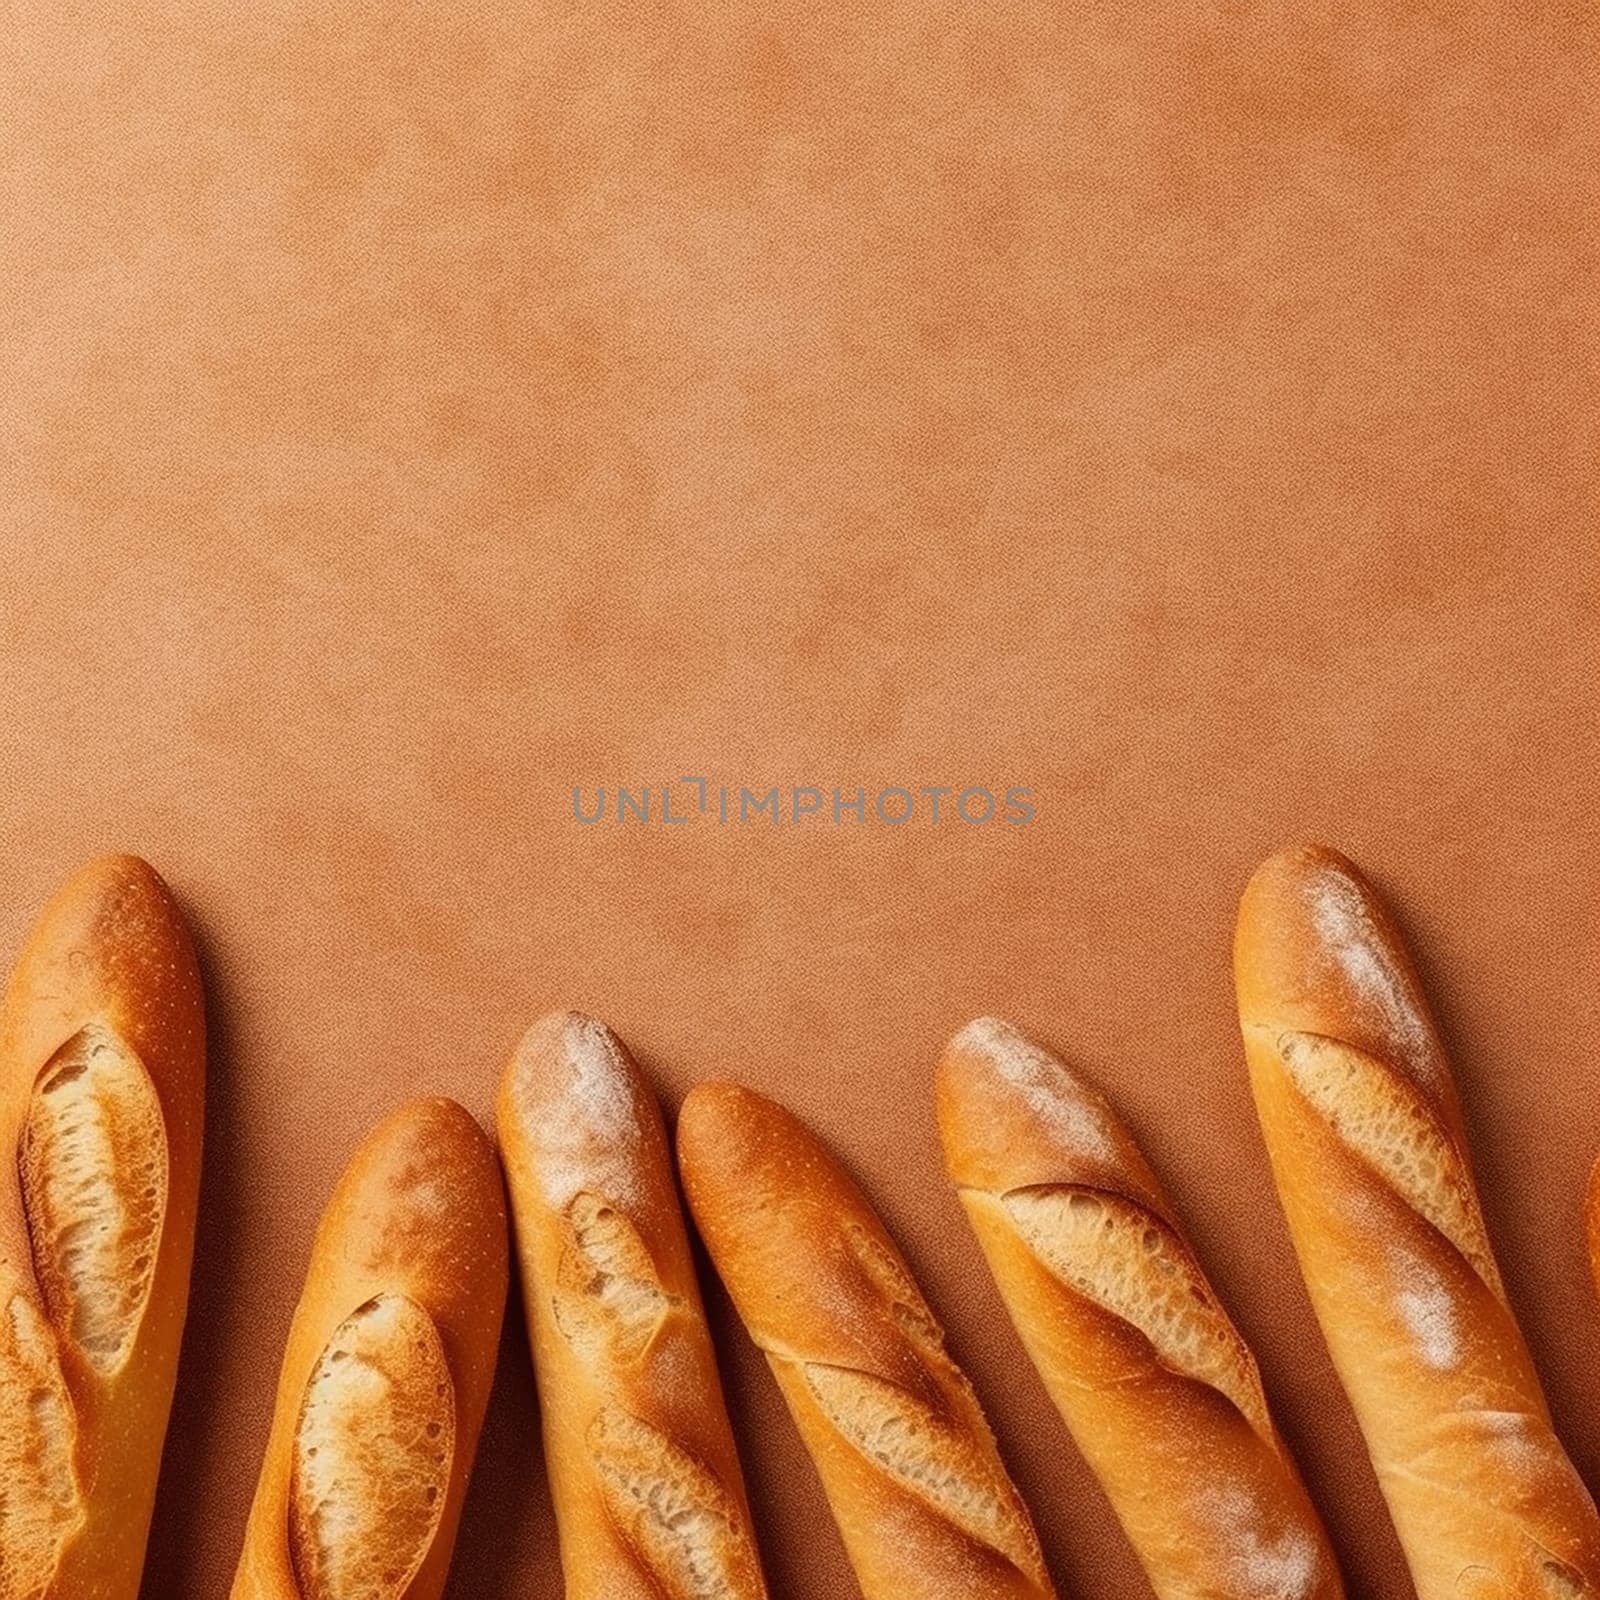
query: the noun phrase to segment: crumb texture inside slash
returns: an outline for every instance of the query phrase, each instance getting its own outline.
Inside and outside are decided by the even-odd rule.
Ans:
[[[168,1156],[163,1118],[154,1085],[136,1053],[112,1028],[90,1023],[59,1048],[38,1076],[19,1143],[19,1175],[36,1275],[51,1321],[102,1377],[118,1371],[131,1350],[149,1298],[167,1202]]]
[[[438,1329],[427,1313],[403,1295],[383,1294],[361,1306],[339,1326],[320,1355],[307,1382],[294,1439],[289,1504],[289,1545],[304,1600],[399,1600],[425,1558],[441,1516],[451,1472],[455,1430],[455,1392]]]
[[[652,1425],[616,1407],[607,1407],[597,1416],[589,1431],[589,1445],[606,1511],[637,1560],[645,1567],[667,1600],[758,1600],[764,1593],[759,1562],[735,1502],[710,1470]]]
[[[564,1214],[569,1234],[558,1264],[553,1310],[561,1334],[585,1357],[633,1362],[643,1355],[675,1300],[664,1289],[647,1246],[630,1219],[603,1198],[587,1190],[574,1197]]]
[[[928,1354],[934,1354],[948,1367],[948,1358],[944,1356],[944,1333],[908,1271],[895,1254],[863,1227],[853,1223],[848,1226],[846,1236],[850,1250],[863,1273],[888,1303],[897,1326]]]
[[[1271,1437],[1271,1424],[1253,1359],[1186,1248],[1166,1223],[1135,1203],[1103,1192],[1068,1185],[1012,1190],[1000,1200],[1022,1240],[1058,1279],[1144,1334],[1165,1367],[1219,1390],[1263,1438]]]
[[[830,1424],[888,1477],[972,1539],[994,1551],[1030,1577],[1041,1572],[1041,1560],[1032,1531],[1014,1490],[985,1451],[928,1405],[898,1385],[859,1370],[814,1362],[801,1364],[805,1380]]]
[[[64,1547],[83,1524],[83,1495],[75,1460],[76,1431],[73,1404],[58,1362],[52,1332],[39,1310],[19,1293],[11,1298],[0,1324],[0,1600],[42,1600],[51,1585]]]
[[[1540,1551],[1534,1558],[1542,1595],[1552,1600],[1583,1600],[1595,1592],[1576,1572],[1547,1553]]]
[[[1290,1032],[1278,1037],[1277,1053],[1293,1083],[1347,1146],[1372,1167],[1415,1210],[1449,1240],[1487,1286],[1503,1299],[1500,1281],[1464,1162],[1453,1142],[1414,1093],[1381,1062],[1341,1042],[1318,1035]]]

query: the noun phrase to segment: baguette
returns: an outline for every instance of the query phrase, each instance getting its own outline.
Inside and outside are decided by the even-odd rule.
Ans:
[[[131,1600],[137,1595],[186,1311],[199,1188],[204,1101],[205,1040],[202,989],[192,943],[168,890],[148,864],[129,856],[111,856],[84,866],[51,898],[17,960],[0,1015],[0,1144],[10,1164],[0,1203],[0,1600]]]
[[[945,1050],[937,1077],[938,1116],[949,1170],[1019,1333],[1071,1433],[1104,1487],[1160,1600],[1337,1600],[1343,1592],[1334,1556],[1288,1452],[1273,1426],[1254,1359],[1206,1279],[1160,1185],[1131,1136],[1102,1095],[1004,1022],[985,1017],[960,1031]]]
[[[688,1201],[710,1254],[756,1344],[763,1350],[816,1466],[866,1600],[1040,1600],[1054,1594],[1027,1509],[1007,1474],[972,1389],[945,1350],[944,1335],[896,1248],[859,1189],[809,1132],[786,1111],[747,1089],[717,1082],[695,1088],[683,1107],[677,1135]]]
[[[1541,1387],[1502,1285],[1477,1198],[1456,1090],[1415,970],[1385,910],[1352,865],[1333,851],[1309,846],[1274,855],[1253,876],[1241,904],[1235,951],[1238,1002],[1251,1081],[1267,1149],[1316,1315],[1365,1437],[1421,1600],[1566,1600],[1600,1595],[1600,1525],[1592,1501],[1556,1438]]]
[[[425,1099],[405,1103],[381,1122],[358,1147],[337,1184],[317,1230],[304,1289],[290,1328],[267,1449],[232,1590],[233,1600],[436,1600],[443,1590],[470,1469],[492,1381],[507,1290],[507,1230],[502,1186],[492,1146],[473,1119],[451,1100]]]
[[[496,1121],[510,1192],[568,1600],[762,1600],[766,1594],[741,1473],[693,1266],[659,1105],[618,1039],[598,1021],[558,1012],[537,1022],[517,1047],[501,1082]]]

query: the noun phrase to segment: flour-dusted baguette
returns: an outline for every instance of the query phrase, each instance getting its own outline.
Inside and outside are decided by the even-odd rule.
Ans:
[[[1037,1600],[1053,1593],[1027,1509],[1010,1481],[971,1388],[945,1350],[943,1332],[866,1198],[814,1136],[786,1111],[749,1090],[714,1082],[691,1092],[679,1118],[678,1147],[685,1188],[699,1230],[744,1322],[771,1366],[818,1471],[864,1595],[876,1600]]]
[[[509,1188],[568,1600],[762,1600],[766,1593],[734,1443],[696,1280],[660,1107],[616,1036],[596,1020],[564,1011],[543,1018],[521,1040],[502,1079],[496,1119]]]
[[[1243,896],[1235,948],[1238,1000],[1252,1086],[1272,1166],[1316,1314],[1363,1431],[1421,1600],[1564,1600],[1600,1596],[1600,1524],[1592,1502],[1555,1435],[1537,1376],[1507,1300],[1480,1211],[1455,1087],[1415,971],[1383,906],[1350,863],[1330,849],[1285,850],[1259,868]]]
[[[1327,1537],[1270,1417],[1254,1359],[1207,1281],[1161,1187],[1133,1139],[1102,1094],[1004,1021],[984,1017],[958,1032],[943,1054],[937,1078],[938,1112],[947,1165],[1022,1340],[1081,1450],[1105,1489],[1160,1600],[1337,1600],[1343,1589]]]
[[[8,1164],[0,1189],[0,1600],[132,1600],[137,1594],[185,1316],[198,1200],[204,1101],[204,1015],[200,980],[191,941],[168,890],[148,864],[115,855],[89,864],[70,878],[42,911],[16,964],[0,1015],[0,1150]]]
[[[317,1231],[303,1293],[291,1324],[268,1444],[232,1593],[234,1600],[437,1600],[444,1587],[463,1499],[493,1376],[508,1281],[507,1227],[501,1179],[491,1143],[470,1116],[451,1100],[423,1099],[406,1103],[383,1120],[358,1147],[335,1188]]]

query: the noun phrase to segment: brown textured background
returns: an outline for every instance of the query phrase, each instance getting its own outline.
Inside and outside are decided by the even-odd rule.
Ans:
[[[1565,1435],[1592,1482],[1600,1477],[1600,1376],[1577,1215],[1596,1139],[1596,501],[1590,183],[1600,151],[1593,12],[1586,6],[1249,5],[338,4],[12,3],[2,7],[0,941],[8,952],[53,882],[80,857],[115,845],[145,852],[176,885],[202,938],[215,1026],[204,1216],[190,1330],[145,1594],[152,1600],[225,1594],[313,1219],[355,1136],[400,1094],[445,1090],[484,1114],[497,1067],[528,1018],[556,1002],[595,1009],[624,1033],[672,1100],[698,1075],[732,1074],[779,1095],[828,1135],[882,1205],[984,1395],[1064,1587],[1086,1597],[1145,1592],[1105,1509],[1020,1356],[937,1167],[927,1080],[940,1039],[976,1010],[1007,1012],[1100,1076],[1146,1141],[1243,1324],[1361,1597],[1410,1594],[1372,1479],[1303,1300],[1254,1129],[1231,1010],[1227,947],[1236,892],[1259,854],[1299,835],[1337,842],[1370,869],[1409,927],[1455,1052],[1495,1233]],[[1031,827],[578,828],[569,787],[690,774],[754,783],[1031,783],[1040,811]],[[559,1592],[524,1343],[514,1327],[458,1553],[458,1600]],[[834,1600],[854,1590],[775,1390],[719,1303],[729,1376],[778,1600]]]

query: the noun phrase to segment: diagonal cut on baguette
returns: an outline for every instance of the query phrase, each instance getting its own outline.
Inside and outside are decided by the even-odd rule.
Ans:
[[[865,1196],[815,1137],[787,1111],[751,1091],[724,1082],[699,1085],[685,1101],[678,1128],[679,1159],[690,1207],[715,1265],[758,1347],[764,1352],[816,1467],[863,1592],[871,1600],[1042,1600],[1054,1594],[1028,1511],[1009,1477],[971,1387],[945,1349],[943,1331]]]
[[[454,1386],[438,1329],[426,1311],[401,1293],[383,1293],[364,1303],[334,1331],[308,1378],[294,1438],[289,1500],[291,1555],[305,1592],[327,1600],[362,1600],[405,1591],[432,1542],[448,1488],[455,1440]]]
[[[643,1571],[670,1600],[737,1600],[761,1580],[753,1539],[747,1532],[748,1513],[704,1463],[650,1423],[618,1406],[607,1406],[596,1417],[585,1435],[601,1499],[611,1524]]]
[[[948,1168],[1020,1336],[1084,1456],[1100,1480],[1160,1600],[1337,1600],[1343,1590],[1328,1539],[1270,1417],[1254,1358],[1214,1293],[1143,1154],[1107,1100],[1080,1075],[1006,1022],[982,1017],[956,1033],[941,1058],[936,1083],[938,1118]]]
[[[376,1126],[353,1154],[322,1216],[287,1343],[267,1449],[232,1590],[233,1600],[435,1600],[442,1593],[495,1364],[509,1272],[504,1195],[491,1143],[470,1116],[451,1100],[425,1099],[405,1103]]]
[[[1334,850],[1313,846],[1284,850],[1258,868],[1242,898],[1235,943],[1236,992],[1252,1088],[1273,1171],[1316,1315],[1356,1414],[1421,1600],[1591,1600],[1600,1596],[1600,1517],[1554,1432],[1542,1390],[1495,1264],[1478,1202],[1457,1091],[1416,973],[1391,918],[1354,866]]]
[[[741,1472],[695,1274],[660,1108],[648,1083],[616,1035],[593,1017],[558,1011],[538,1020],[519,1043],[503,1075],[496,1119],[510,1193],[568,1600],[764,1600],[766,1593]]]
[[[131,1600],[137,1595],[186,1310],[198,1197],[204,1105],[205,1010],[192,942],[168,890],[147,863],[130,856],[109,856],[74,873],[40,914],[13,972],[0,1017],[0,1145],[12,1163],[0,1190],[0,1600]]]

